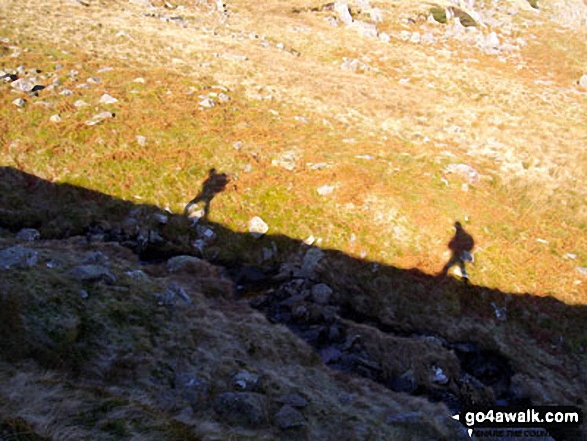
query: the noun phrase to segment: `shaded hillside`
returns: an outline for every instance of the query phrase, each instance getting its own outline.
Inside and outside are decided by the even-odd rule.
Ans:
[[[135,436],[173,438],[176,430],[202,440],[235,435],[257,439],[333,439],[343,432],[346,439],[456,439],[460,431],[448,415],[469,404],[582,404],[585,393],[585,356],[587,312],[584,306],[569,306],[553,298],[511,294],[413,270],[400,269],[314,246],[280,235],[265,235],[257,239],[250,233],[233,232],[220,224],[171,215],[152,206],[138,206],[86,189],[64,184],[54,184],[11,168],[1,168],[3,251],[18,243],[37,257],[34,263],[29,256],[3,272],[3,343],[2,392],[6,401],[0,412],[6,424],[19,420],[41,437],[106,439]],[[25,241],[26,233],[12,234],[23,227],[38,229],[41,240]],[[41,387],[34,404],[12,398],[16,392],[25,397]],[[303,398],[299,407],[282,402],[294,393]],[[49,396],[56,396],[64,404],[49,413]],[[261,317],[251,306],[266,312]]]

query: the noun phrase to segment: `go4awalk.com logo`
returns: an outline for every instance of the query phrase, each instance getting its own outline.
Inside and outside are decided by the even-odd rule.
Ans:
[[[492,437],[499,436],[506,438],[537,438],[548,435],[548,430],[555,430],[577,428],[583,423],[582,411],[578,407],[568,406],[546,406],[524,407],[512,406],[508,407],[476,408],[467,408],[452,417],[465,426],[470,437],[475,433],[476,437],[483,438],[485,433]]]

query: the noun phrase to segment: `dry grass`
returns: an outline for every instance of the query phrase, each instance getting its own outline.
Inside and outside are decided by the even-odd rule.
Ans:
[[[51,72],[55,63],[63,64],[63,81],[71,68],[80,71],[80,80],[97,75],[103,81],[68,98],[41,92],[41,99],[56,104],[52,110],[28,104],[22,112],[9,103],[17,96],[2,85],[1,162],[54,181],[73,183],[129,200],[151,203],[179,212],[194,197],[211,166],[232,176],[231,186],[212,201],[211,219],[241,232],[254,214],[262,216],[273,232],[304,240],[309,235],[322,238],[324,246],[404,268],[416,267],[431,273],[439,270],[446,259],[445,251],[454,220],[471,219],[466,226],[478,243],[474,282],[508,291],[553,295],[570,304],[584,303],[585,286],[574,267],[587,265],[587,246],[585,202],[585,154],[581,142],[586,136],[580,110],[586,99],[575,83],[582,71],[585,52],[580,31],[557,32],[555,24],[537,21],[533,12],[523,11],[512,19],[512,38],[495,29],[502,39],[525,38],[529,44],[499,59],[453,39],[430,46],[418,45],[393,38],[400,30],[429,31],[441,39],[445,27],[423,23],[410,24],[401,20],[421,13],[421,6],[405,1],[376,3],[387,11],[381,28],[392,34],[392,44],[360,37],[354,32],[325,23],[326,13],[291,13],[292,5],[270,0],[261,5],[238,1],[229,3],[229,17],[224,17],[207,4],[186,2],[183,10],[156,9],[156,14],[185,17],[187,28],[155,18],[140,16],[141,8],[120,1],[83,7],[64,1],[6,3],[0,32],[22,49],[16,59],[6,49],[0,67],[13,68],[20,64]],[[478,184],[463,192],[461,178],[441,173],[445,165],[455,162],[471,163],[484,177]],[[86,127],[83,122],[103,108],[95,103],[105,91],[120,99],[111,108],[118,116],[98,126]],[[205,111],[198,106],[198,94],[208,94],[216,84],[229,87],[230,102]],[[297,164],[294,173],[271,165],[272,160],[291,149],[297,153]],[[341,70],[342,57],[360,59],[375,70],[355,73]],[[336,187],[330,195],[318,196],[316,189],[326,184]],[[82,98],[94,107],[75,109],[71,103]],[[328,169],[312,170],[305,163],[329,163]],[[64,120],[57,126],[47,119],[57,111]],[[146,147],[137,145],[136,135],[147,136]],[[251,33],[264,37],[270,47],[265,47]],[[112,66],[114,71],[97,74],[98,68]],[[577,254],[577,261],[564,258],[567,253]],[[232,145],[239,140],[244,147],[237,151]],[[306,116],[308,123],[297,121],[295,116]],[[142,76],[146,84],[132,82]],[[131,38],[115,34],[125,31]]]

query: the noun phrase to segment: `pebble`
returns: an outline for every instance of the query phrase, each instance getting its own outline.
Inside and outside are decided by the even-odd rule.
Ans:
[[[146,145],[147,139],[146,137],[141,135],[137,135],[136,138],[138,144],[143,147]]]
[[[69,96],[73,94],[73,92],[69,89],[63,89],[60,93],[60,95],[65,96]]]
[[[13,104],[18,107],[21,108],[25,105],[26,101],[25,100],[21,98],[18,98],[13,101],[12,100],[12,105]]]
[[[53,114],[49,119],[51,122],[58,123],[62,121],[61,116],[57,114]]]
[[[82,100],[77,100],[74,102],[74,106],[78,108],[88,106],[89,104]]]
[[[587,89],[587,74],[583,74],[585,75],[582,75],[578,82],[578,83],[582,88]]]

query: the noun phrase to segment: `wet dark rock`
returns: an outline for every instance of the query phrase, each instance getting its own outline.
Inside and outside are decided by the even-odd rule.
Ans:
[[[306,420],[301,412],[291,406],[286,404],[275,414],[275,421],[279,428],[283,430],[292,429],[302,427],[306,425]]]
[[[16,268],[22,268],[34,266],[38,260],[38,254],[35,250],[19,246],[16,246],[0,250],[0,269],[5,270]]]
[[[214,411],[218,414],[221,419],[231,424],[241,425],[253,428],[261,426],[267,423],[267,401],[265,396],[257,393],[249,392],[227,392],[219,395],[214,399],[213,406]]]

